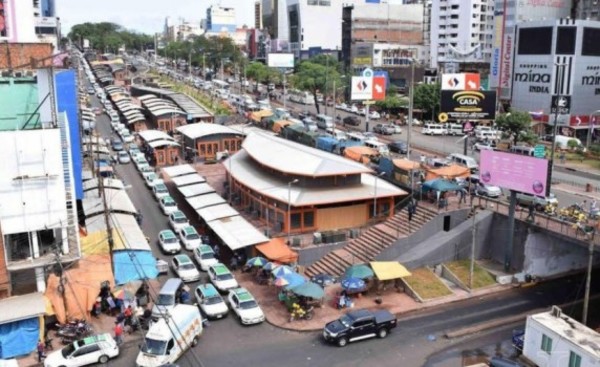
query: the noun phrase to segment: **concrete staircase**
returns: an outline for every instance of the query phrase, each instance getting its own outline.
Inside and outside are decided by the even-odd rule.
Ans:
[[[374,260],[377,255],[400,238],[409,236],[439,214],[435,211],[427,207],[419,206],[410,223],[408,221],[407,207],[392,217],[381,223],[375,225],[360,234],[358,238],[353,239],[343,248],[331,252],[307,268],[304,274],[310,277],[320,273],[324,273],[336,276],[342,276],[346,268],[353,264],[365,263]]]

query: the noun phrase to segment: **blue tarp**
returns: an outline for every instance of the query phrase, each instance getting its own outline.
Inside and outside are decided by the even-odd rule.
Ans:
[[[35,350],[36,348],[39,337],[39,321],[38,317],[32,318],[4,324],[0,325],[0,359],[5,359],[28,354]]]
[[[118,285],[124,284],[134,280],[153,279],[157,277],[158,273],[156,259],[150,251],[122,250],[113,252],[114,272],[115,283]]]

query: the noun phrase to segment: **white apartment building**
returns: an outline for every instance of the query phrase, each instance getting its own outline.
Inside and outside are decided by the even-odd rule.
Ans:
[[[51,43],[55,52],[58,50],[58,45],[60,38],[60,22],[54,13],[54,4],[49,0],[36,0],[32,1],[12,0],[5,0],[2,2],[3,8],[3,14],[0,14],[0,23],[4,23],[4,28],[0,30],[0,42],[19,43]]]
[[[341,50],[342,18],[342,0],[288,0],[287,5],[287,11],[289,26],[289,39],[291,50],[297,57],[310,56],[312,52],[330,51]]]
[[[206,20],[206,31],[210,33],[231,33],[235,32],[236,28],[236,13],[235,8],[228,8],[212,5],[207,9]]]
[[[534,4],[530,2],[495,0],[495,8],[494,31],[492,55],[490,62],[490,82],[489,84],[491,88],[499,88],[499,98],[503,100],[509,100],[511,97],[511,84],[514,54],[515,38],[515,28],[517,24],[525,22],[544,20],[550,20],[564,18],[568,17],[570,13],[571,1],[547,2],[538,2]]]
[[[481,65],[489,63],[492,53],[492,49],[494,18],[494,2],[490,0],[474,0],[470,1],[458,0],[433,0],[431,5],[430,30],[430,67],[439,68],[446,72],[452,72],[459,71],[461,64]]]

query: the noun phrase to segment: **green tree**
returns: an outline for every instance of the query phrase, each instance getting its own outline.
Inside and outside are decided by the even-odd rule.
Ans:
[[[115,52],[123,45],[127,50],[137,50],[141,51],[146,48],[152,48],[154,43],[153,37],[151,36],[127,30],[117,24],[108,22],[94,23],[87,22],[73,26],[67,37],[73,42],[79,44],[85,39],[88,39],[91,47],[102,52],[109,50]]]
[[[256,84],[256,89],[259,83],[264,81],[266,79],[269,72],[268,67],[264,64],[260,62],[251,62],[246,68],[246,74],[247,78],[254,80]]]
[[[503,137],[511,140],[515,146],[520,141],[529,143],[534,142],[537,138],[531,129],[531,116],[526,112],[510,110],[510,112],[498,115],[496,118],[495,123],[499,130],[503,132]]]
[[[436,83],[437,84],[418,84],[415,88],[413,98],[413,105],[415,108],[423,110],[426,114],[430,114],[432,122],[435,120],[434,115],[435,111],[440,111],[441,89],[440,84]]]
[[[406,97],[401,97],[397,95],[386,95],[385,99],[381,101],[376,101],[375,105],[384,110],[389,111],[396,110],[400,108],[404,108],[408,106],[409,102]]]
[[[310,62],[312,61],[304,61],[298,66],[298,70],[291,79],[292,85],[297,89],[309,91],[314,97],[317,113],[320,113],[320,107],[317,101],[317,93],[332,93],[334,81],[337,87],[341,85],[341,76],[333,66],[328,67],[321,64]]]

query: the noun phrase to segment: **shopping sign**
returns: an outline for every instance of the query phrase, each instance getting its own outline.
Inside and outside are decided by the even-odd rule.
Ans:
[[[480,74],[472,73],[452,73],[448,74],[443,74],[442,79],[441,90],[453,90],[457,91],[466,90],[480,90],[481,85],[480,82]]]
[[[385,77],[368,77],[363,76],[359,77],[352,77],[351,95],[351,99],[356,101],[369,100],[381,100],[385,99],[386,92],[385,87],[386,83],[385,81]]]

